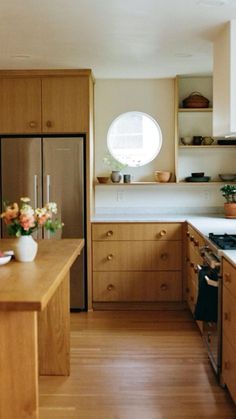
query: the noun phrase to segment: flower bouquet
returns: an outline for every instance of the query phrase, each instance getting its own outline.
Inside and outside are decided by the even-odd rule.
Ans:
[[[6,225],[8,234],[17,238],[17,242],[13,245],[15,258],[19,261],[24,262],[31,262],[35,258],[38,249],[38,245],[32,237],[32,233],[42,227],[53,233],[58,229],[63,227],[63,223],[57,219],[54,219],[54,216],[57,212],[57,205],[53,202],[47,203],[44,207],[33,209],[30,204],[30,200],[27,196],[20,198],[20,204],[16,203],[4,203],[4,208],[5,210],[0,216],[4,221]]]
[[[55,232],[57,229],[62,228],[63,225],[64,224],[57,219],[53,219],[53,214],[57,214],[57,204],[53,202],[46,204],[44,207],[40,208],[33,209],[31,205],[29,204],[30,200],[28,197],[21,197],[19,206],[16,202],[10,204],[5,202],[4,207],[5,210],[0,216],[4,221],[7,227],[8,234],[15,237],[26,236],[31,235],[35,231],[41,227],[43,227],[51,232]]]

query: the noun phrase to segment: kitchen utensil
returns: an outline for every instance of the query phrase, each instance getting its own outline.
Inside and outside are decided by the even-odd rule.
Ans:
[[[202,95],[198,92],[192,92],[188,97],[183,100],[183,107],[186,108],[208,108],[209,106],[209,100]]]
[[[219,174],[220,179],[223,181],[232,181],[236,180],[236,174]]]
[[[155,171],[155,180],[158,182],[169,182],[171,178],[172,173],[168,171]]]
[[[201,177],[187,177],[185,178],[186,182],[207,182],[211,179],[210,178],[209,176],[205,176]]]

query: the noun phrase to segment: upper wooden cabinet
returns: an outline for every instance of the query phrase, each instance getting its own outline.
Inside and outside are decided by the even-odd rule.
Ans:
[[[42,131],[45,133],[52,133],[65,132],[69,133],[78,132],[82,133],[87,131],[89,118],[89,108],[88,104],[89,94],[89,81],[87,77],[47,77],[42,79]]]
[[[0,78],[0,133],[6,134],[17,133],[37,133],[41,131],[41,78],[28,78]]]
[[[87,133],[89,130],[89,119],[92,104],[90,102],[91,78],[91,70],[58,70],[52,71],[48,70],[8,71],[3,71],[0,71],[0,134],[5,134],[64,133]]]

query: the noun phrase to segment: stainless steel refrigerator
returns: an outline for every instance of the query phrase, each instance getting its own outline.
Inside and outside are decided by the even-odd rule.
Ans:
[[[85,142],[85,136],[79,137],[54,137],[38,138],[21,137],[15,138],[1,138],[1,180],[2,200],[17,201],[23,196],[28,196],[31,200],[32,207],[40,207],[47,202],[56,202],[58,206],[58,216],[64,223],[63,229],[51,236],[46,232],[36,238],[52,239],[63,238],[78,238],[85,237],[85,160],[84,156]],[[71,309],[86,310],[87,306],[86,289],[86,259],[84,250],[71,269]],[[6,238],[6,231],[2,225],[2,236]]]

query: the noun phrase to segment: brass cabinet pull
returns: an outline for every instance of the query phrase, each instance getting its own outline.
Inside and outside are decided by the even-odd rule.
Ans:
[[[161,260],[162,260],[164,261],[168,259],[168,253],[162,253],[160,256]]]
[[[37,125],[36,121],[30,121],[29,124],[30,129],[31,128],[35,128]]]
[[[231,313],[229,312],[224,312],[224,320],[227,321],[231,321]]]
[[[113,284],[109,284],[107,287],[107,290],[110,291],[111,291],[115,288]]]
[[[111,254],[110,253],[107,257],[107,260],[111,261],[113,259],[113,255]]]
[[[168,232],[164,229],[160,231],[159,234],[161,237],[165,236],[167,233]]]
[[[225,282],[231,283],[232,281],[230,273],[226,273],[225,272],[224,277]]]
[[[46,120],[46,125],[48,128],[52,127],[52,121],[48,120],[47,122]]]
[[[112,230],[108,230],[110,231],[107,231],[106,235],[107,237],[111,237],[113,235],[113,231]]]
[[[168,285],[164,283],[163,284],[162,283],[160,287],[162,291],[166,291],[168,289]]]
[[[228,361],[226,361],[225,360],[224,365],[225,370],[230,370],[230,362]]]

